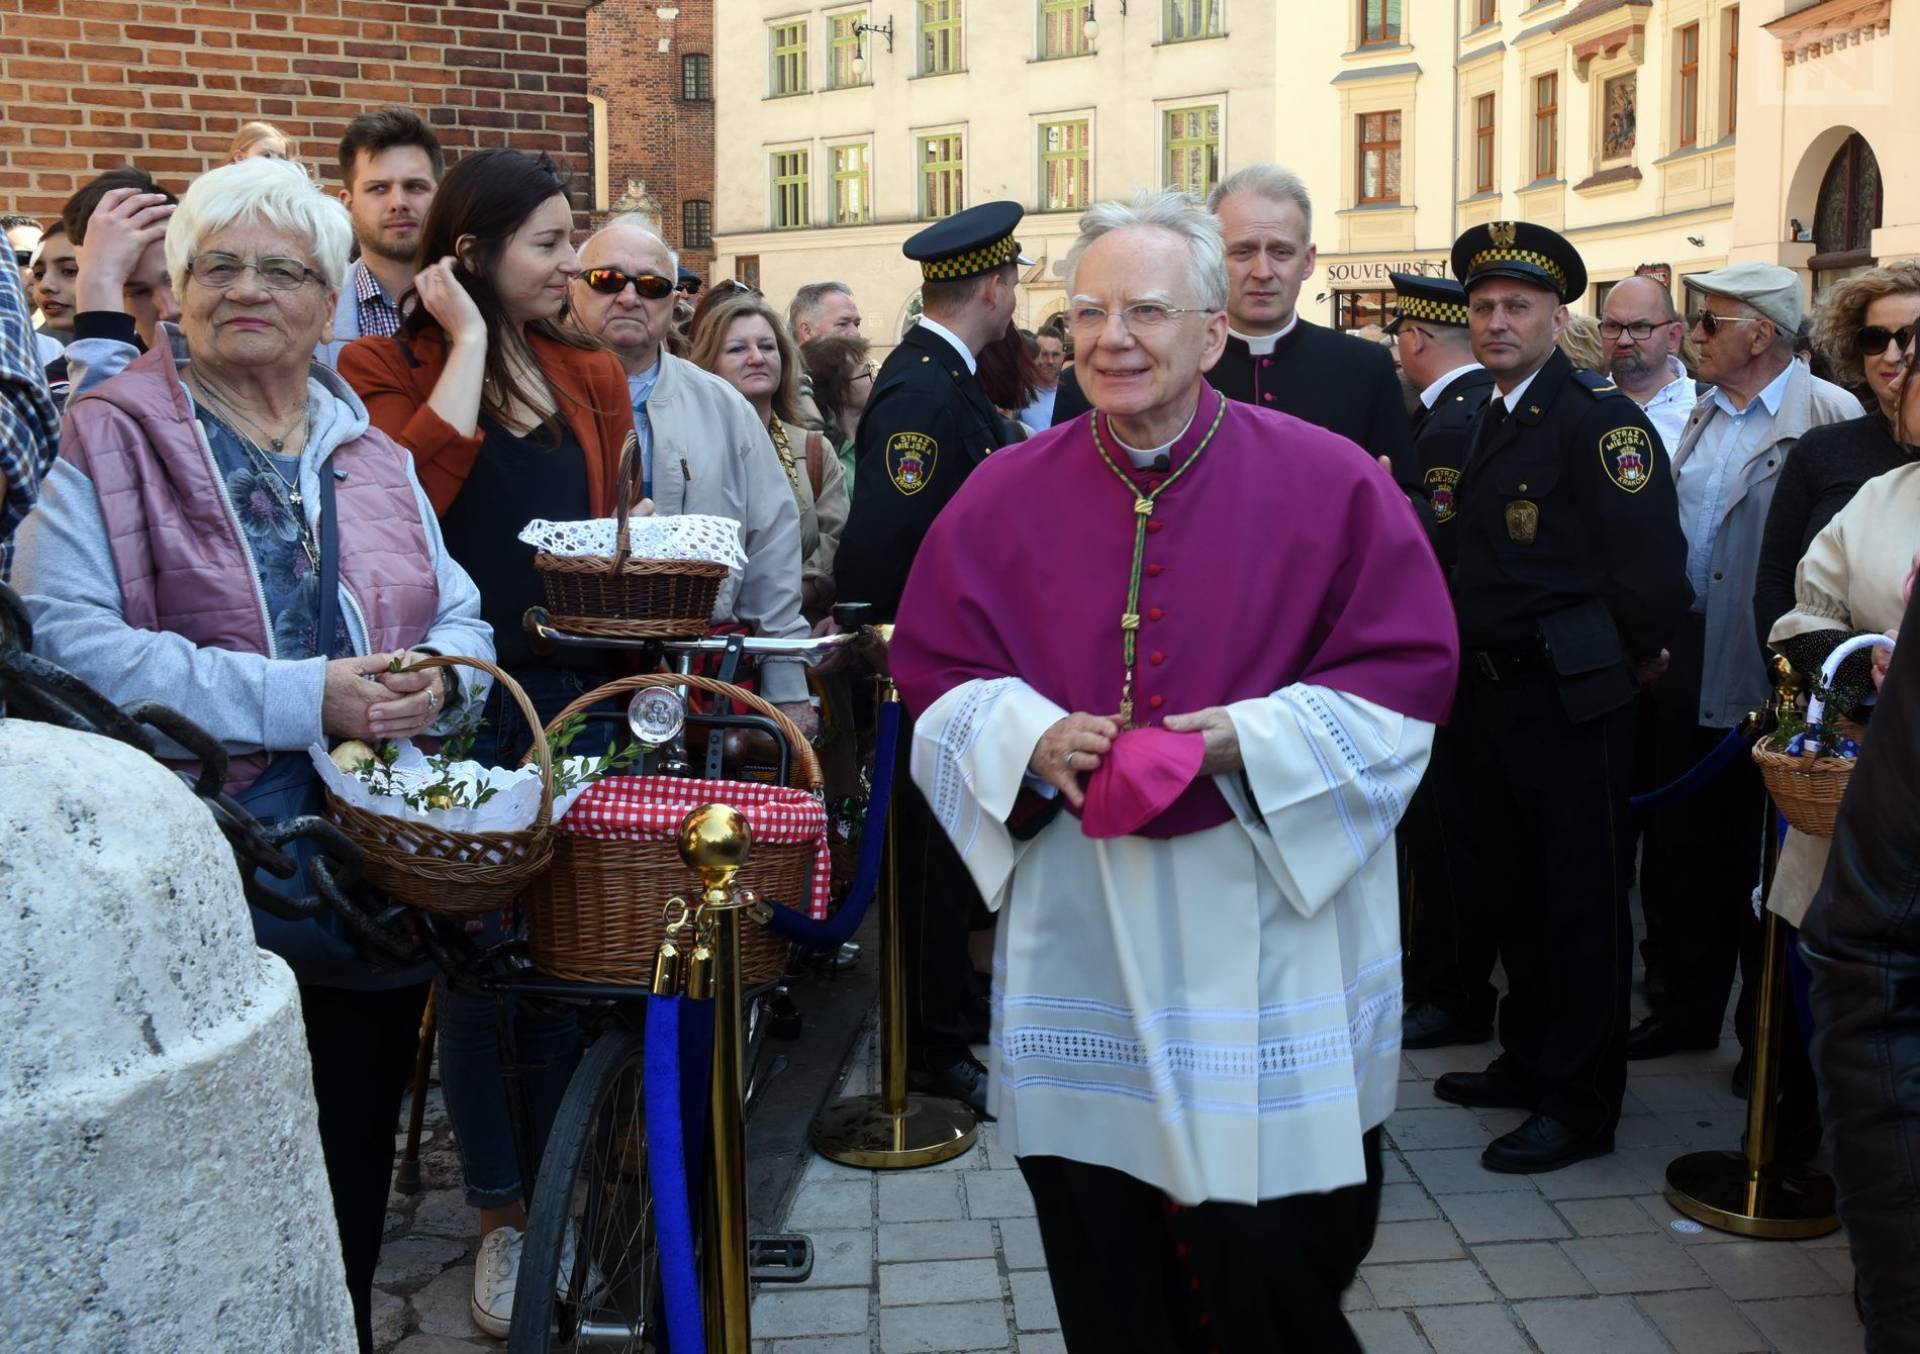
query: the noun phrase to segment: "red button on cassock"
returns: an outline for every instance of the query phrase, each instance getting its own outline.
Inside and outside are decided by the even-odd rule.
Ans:
[[[1157,710],[1163,706],[1165,701],[1163,696],[1157,694],[1150,697],[1149,702],[1150,708]]]
[[[1263,397],[1266,402],[1272,402],[1274,398],[1273,394],[1267,392]]]
[[[1147,613],[1148,619],[1156,622],[1162,620],[1164,615],[1163,609],[1159,607],[1153,607]]]
[[[1146,572],[1151,577],[1158,577],[1165,572],[1165,566],[1158,563],[1148,564]]]
[[[1157,533],[1163,529],[1164,523],[1158,520],[1150,520],[1147,525],[1147,529],[1149,533]]]
[[[1150,656],[1149,660],[1151,664],[1157,666],[1163,664],[1166,656],[1164,652],[1160,651],[1154,651]]]

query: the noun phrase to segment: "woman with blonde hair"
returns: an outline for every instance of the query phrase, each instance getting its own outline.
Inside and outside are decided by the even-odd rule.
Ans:
[[[711,302],[695,319],[690,360],[727,381],[746,398],[767,430],[795,497],[801,517],[803,612],[811,619],[825,614],[832,604],[833,561],[848,514],[850,498],[840,460],[822,434],[808,431],[799,421],[800,356],[778,313],[757,293],[742,291]]]
[[[1600,334],[1599,322],[1595,317],[1584,315],[1572,315],[1557,344],[1574,366],[1605,375],[1609,370],[1607,347]]]
[[[249,159],[263,157],[286,160],[295,159],[295,147],[291,138],[273,124],[263,121],[250,121],[240,127],[229,149],[228,163],[236,163]]]
[[[1764,635],[1794,606],[1795,572],[1811,543],[1866,482],[1913,460],[1914,448],[1897,425],[1900,394],[1920,317],[1920,262],[1906,261],[1865,271],[1832,290],[1815,319],[1814,342],[1832,364],[1835,382],[1853,389],[1864,386],[1871,396],[1865,416],[1811,429],[1797,442],[1782,467],[1766,524],[1756,575],[1755,606],[1758,634]]]

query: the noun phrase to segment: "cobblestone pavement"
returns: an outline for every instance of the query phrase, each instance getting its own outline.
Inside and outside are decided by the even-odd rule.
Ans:
[[[1536,1178],[1492,1175],[1477,1165],[1480,1147],[1519,1119],[1516,1111],[1467,1111],[1435,1100],[1431,1080],[1447,1070],[1483,1067],[1493,1046],[1405,1054],[1398,1111],[1387,1127],[1391,1143],[1378,1239],[1346,1303],[1368,1354],[1747,1354],[1859,1354],[1864,1342],[1850,1302],[1852,1269],[1840,1234],[1802,1243],[1748,1241],[1684,1224],[1661,1198],[1666,1163],[1681,1151],[1738,1144],[1745,1108],[1728,1090],[1736,1046],[1729,1035],[1719,1051],[1635,1064],[1614,1155]],[[815,1159],[794,1198],[786,1227],[811,1234],[818,1258],[809,1284],[761,1290],[754,1306],[755,1349],[763,1354],[906,1354],[982,1350],[1043,1354],[1063,1350],[1028,1193],[988,1124],[970,1154],[930,1170],[877,1176]],[[476,1240],[437,1090],[430,1099],[421,1195],[392,1199],[374,1309],[377,1344],[393,1354],[445,1354],[502,1347],[473,1331],[467,1312]],[[865,1046],[850,1062],[848,1088],[866,1090],[874,1077],[872,1050]]]

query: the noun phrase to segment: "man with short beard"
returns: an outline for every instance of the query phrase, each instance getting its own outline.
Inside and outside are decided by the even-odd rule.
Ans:
[[[334,320],[333,342],[321,350],[322,359],[331,365],[341,345],[355,337],[395,335],[401,323],[400,303],[421,267],[419,248],[421,229],[444,169],[444,156],[436,136],[420,116],[408,109],[391,108],[361,115],[349,123],[339,145],[339,168],[345,186],[338,195],[348,209],[360,253],[342,285]]]
[[[1698,398],[1698,388],[1677,357],[1685,338],[1685,329],[1667,288],[1651,277],[1636,276],[1621,280],[1608,295],[1599,329],[1601,339],[1609,346],[1610,373],[1615,383],[1642,408],[1659,433],[1669,457],[1678,449],[1680,436]]]

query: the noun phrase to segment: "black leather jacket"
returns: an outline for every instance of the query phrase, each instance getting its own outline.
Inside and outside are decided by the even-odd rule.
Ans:
[[[1920,1354],[1920,598],[1906,610],[1895,660],[1838,817],[1826,876],[1805,920],[1802,935],[1810,973],[1815,1030],[1812,1053],[1832,1147],[1840,1215],[1849,1237],[1868,1334],[1868,1354]]]

